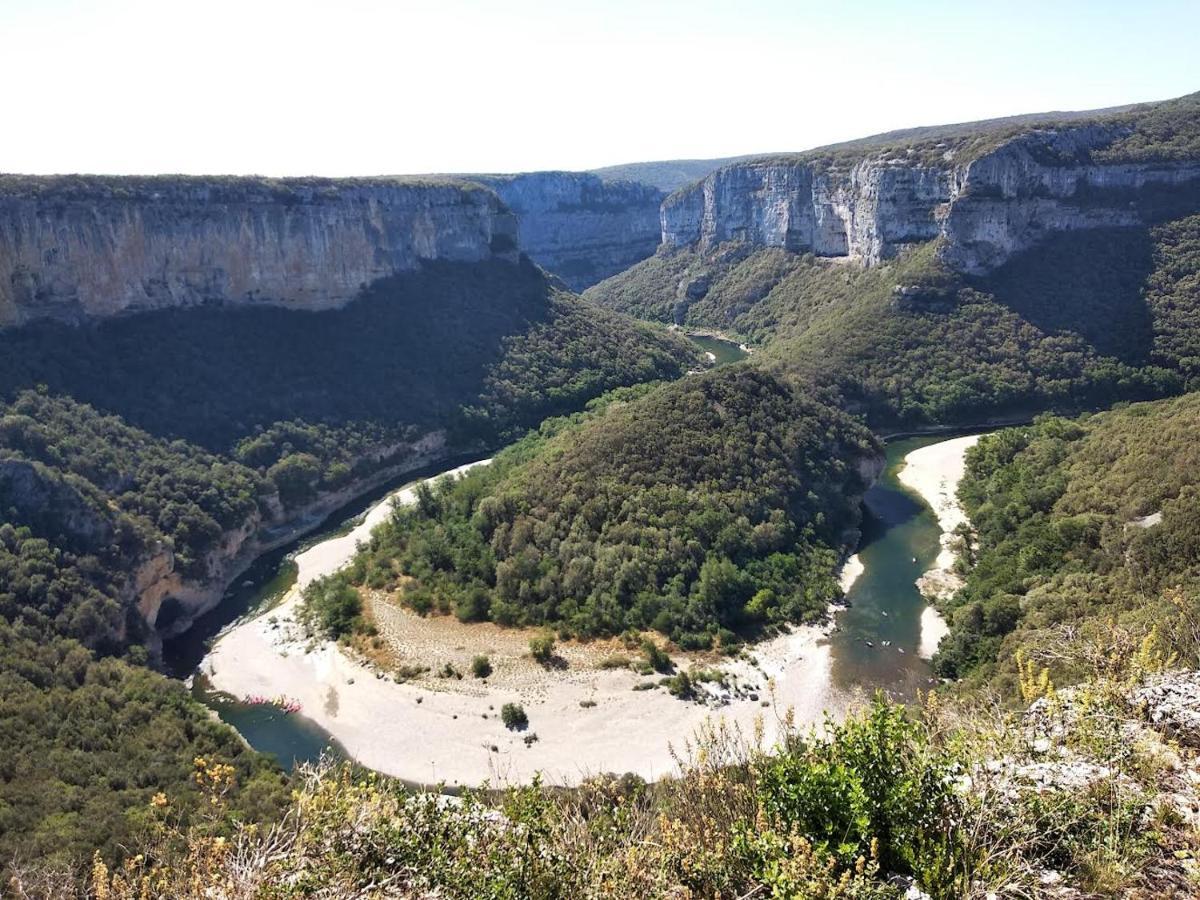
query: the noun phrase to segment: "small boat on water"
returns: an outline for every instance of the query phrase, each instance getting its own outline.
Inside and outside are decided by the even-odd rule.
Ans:
[[[864,641],[865,645],[870,648],[874,647],[874,643],[868,640]]]

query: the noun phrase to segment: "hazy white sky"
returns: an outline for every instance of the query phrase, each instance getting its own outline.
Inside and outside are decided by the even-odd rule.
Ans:
[[[796,0],[544,2],[540,0],[449,0],[402,2],[267,0],[0,0],[0,82],[4,88],[0,172],[359,174],[587,168],[630,161],[801,149],[890,129],[1052,109],[1079,109],[1174,96],[1200,89],[1200,2],[1193,0],[938,2],[931,0]]]

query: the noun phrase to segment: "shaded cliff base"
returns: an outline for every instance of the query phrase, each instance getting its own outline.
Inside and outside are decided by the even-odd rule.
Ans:
[[[600,310],[554,287],[535,266],[493,262],[476,264],[429,264],[416,272],[381,281],[344,309],[312,313],[214,306],[152,312],[77,326],[46,322],[0,334],[0,396],[38,384],[112,412],[157,435],[182,437],[218,451],[229,451],[240,440],[283,420],[329,425],[369,424],[377,440],[399,425],[428,429],[458,426],[479,437],[508,436],[548,415],[571,411],[608,387],[681,374],[695,359],[695,350],[677,338]]]

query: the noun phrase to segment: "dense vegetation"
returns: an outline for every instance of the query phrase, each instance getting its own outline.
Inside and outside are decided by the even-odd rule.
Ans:
[[[168,792],[172,815],[190,822],[202,808],[193,775],[195,757],[217,757],[234,767],[238,781],[227,797],[221,829],[230,834],[234,820],[271,823],[280,812],[288,792],[277,766],[245,747],[239,738],[190,698],[183,686],[145,668],[145,655],[132,654],[128,659],[100,658],[79,642],[53,636],[25,621],[11,625],[0,618],[0,859],[0,878],[9,864],[76,865],[98,849],[108,858],[119,858],[140,838],[152,812],[155,793]]]
[[[341,578],[371,587],[398,590],[402,601],[421,611],[453,612],[466,621],[485,619],[508,625],[552,624],[567,635],[592,636],[652,627],[688,648],[734,641],[733,632],[820,615],[837,590],[833,571],[858,521],[857,499],[866,485],[859,469],[878,449],[864,428],[790,384],[756,367],[732,366],[652,390],[617,392],[582,416],[552,422],[502,455],[489,467],[420,492],[416,505],[399,510]],[[309,599],[323,610],[342,595],[330,582],[317,582]]]
[[[1136,405],[1073,421],[1045,417],[1032,426],[1004,430],[981,440],[969,453],[967,474],[959,491],[975,530],[978,546],[968,556],[966,586],[948,606],[952,628],[937,657],[936,666],[943,674],[1014,677],[1016,653],[1042,660],[1064,681],[1079,677],[1079,660],[1068,660],[1055,650],[1069,633],[1111,636],[1116,628],[1145,632],[1156,623],[1163,632],[1191,627],[1200,576],[1200,394]]]
[[[225,534],[256,516],[268,493],[268,484],[251,469],[181,442],[157,439],[80,403],[27,391],[0,409],[0,510],[5,538],[0,545],[5,577],[0,578],[0,613],[11,622],[22,618],[48,631],[73,638],[95,649],[111,653],[137,633],[139,617],[119,597],[129,594],[135,567],[153,555],[172,554],[175,571],[187,578],[202,580],[208,575],[207,558]]]
[[[1124,399],[1144,399],[1180,391],[1186,378],[1187,326],[1200,302],[1188,288],[1189,264],[1185,251],[1190,219],[1146,231],[1131,230],[1065,233],[1015,259],[988,279],[965,280],[941,267],[930,244],[904,258],[873,269],[843,266],[778,250],[726,245],[705,256],[688,250],[657,256],[591,290],[590,297],[636,315],[728,330],[764,346],[759,359],[817,385],[829,386],[847,408],[864,413],[872,425],[889,427],[977,421],[1045,409],[1084,409]],[[698,280],[704,287],[693,300],[678,300],[676,286]],[[1143,299],[1143,285],[1158,284],[1159,301]]]
[[[0,335],[0,396],[40,384],[113,413],[154,434],[180,437],[222,453],[283,421],[303,430],[339,428],[335,445],[375,440],[403,426],[453,427],[462,439],[505,440],[549,415],[570,412],[608,388],[679,374],[695,355],[682,341],[614,315],[554,289],[535,267],[497,262],[472,265],[439,264],[380,282],[345,309],[305,313],[267,307],[171,309],[76,326],[45,322]],[[276,462],[260,452],[254,462],[260,466]]]
[[[77,866],[95,846],[114,859],[145,821],[156,791],[171,795],[171,814],[189,821],[198,798],[193,757],[207,757],[218,770],[232,763],[242,788],[223,799],[223,829],[237,816],[268,822],[284,796],[280,772],[215,723],[181,688],[147,669],[153,639],[138,608],[138,574],[152,561],[161,576],[203,586],[212,576],[211,558],[230,532],[278,522],[329,490],[345,486],[389,463],[388,448],[430,428],[448,428],[456,446],[496,445],[552,413],[569,412],[612,387],[679,374],[696,356],[686,342],[559,292],[532,265],[435,266],[382,283],[344,310],[310,314],[271,309],[194,309],[161,311],[77,326],[43,323],[0,335],[0,710],[0,867],[40,854]],[[157,617],[161,626],[181,610],[168,592]]]
[[[43,857],[67,863],[82,860],[97,846],[110,856],[136,836],[156,790],[172,791],[176,815],[190,817],[199,796],[192,788],[193,758],[214,753],[235,765],[243,786],[229,801],[230,815],[271,820],[285,795],[278,769],[244,748],[232,733],[211,721],[178,684],[146,669],[145,625],[130,603],[135,570],[149,556],[173,553],[178,571],[188,577],[204,577],[207,557],[221,533],[255,515],[266,485],[252,470],[182,443],[158,440],[79,403],[30,391],[0,409],[0,695],[0,857],[5,863]]]

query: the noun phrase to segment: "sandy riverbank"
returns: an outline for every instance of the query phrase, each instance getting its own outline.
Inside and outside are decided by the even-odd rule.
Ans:
[[[355,530],[298,554],[298,584],[281,605],[264,616],[237,624],[219,640],[202,666],[215,688],[235,696],[285,696],[299,701],[305,714],[336,738],[363,765],[415,782],[466,785],[527,781],[539,772],[551,783],[572,784],[598,772],[634,772],[650,780],[675,770],[675,756],[699,729],[719,722],[742,731],[748,741],[761,728],[763,742],[773,744],[789,709],[798,724],[821,724],[827,710],[837,715],[848,701],[831,687],[828,627],[801,627],[753,647],[744,659],[721,662],[730,687],[708,686],[708,703],[680,701],[661,688],[635,691],[634,686],[657,680],[626,669],[599,668],[600,661],[615,654],[638,656],[613,642],[561,643],[557,648],[567,667],[547,670],[528,658],[529,633],[485,624],[463,625],[451,617],[421,618],[375,594],[368,599],[381,633],[404,662],[429,667],[430,671],[402,684],[383,677],[330,642],[310,642],[294,619],[301,588],[317,577],[337,570],[352,558],[356,544],[390,513],[391,498],[375,506]],[[506,702],[522,703],[531,722],[527,732],[509,732],[499,720],[499,709]],[[485,683],[468,674],[472,656],[486,653],[495,670]],[[845,590],[863,569],[855,555],[840,573]],[[674,657],[682,669],[708,663],[679,654]],[[436,675],[448,663],[464,676],[460,679]],[[411,487],[392,496],[399,502],[411,502],[415,492]]]
[[[942,532],[941,547],[933,568],[923,574],[916,584],[923,595],[936,599],[950,596],[961,587],[962,580],[953,570],[956,557],[954,549],[954,530],[968,520],[957,499],[958,485],[964,475],[966,451],[978,442],[980,435],[969,435],[918,448],[904,457],[904,465],[897,476],[901,483],[922,496],[934,512]],[[933,607],[927,607],[922,614],[919,655],[930,659],[948,630],[946,623]]]

